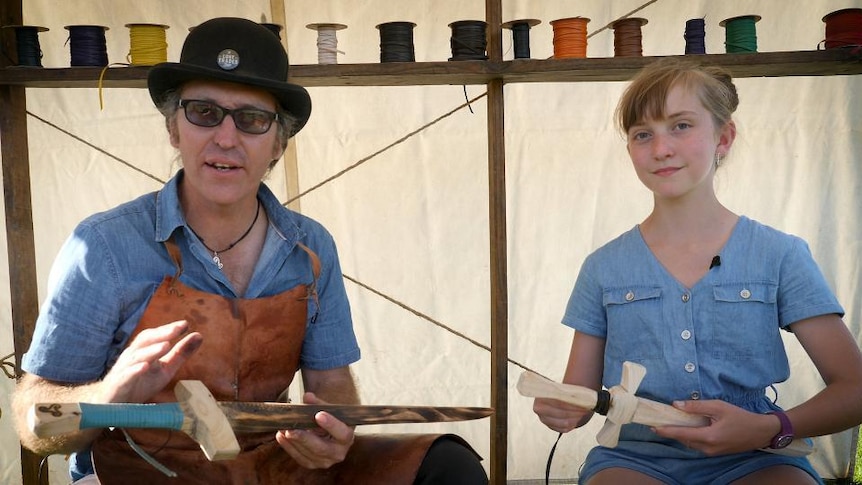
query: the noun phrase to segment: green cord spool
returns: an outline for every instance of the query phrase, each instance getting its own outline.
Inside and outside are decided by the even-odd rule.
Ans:
[[[757,52],[757,38],[755,24],[762,18],[757,15],[747,15],[727,19],[720,22],[720,26],[724,27],[726,32],[725,43],[726,53],[753,53]]]

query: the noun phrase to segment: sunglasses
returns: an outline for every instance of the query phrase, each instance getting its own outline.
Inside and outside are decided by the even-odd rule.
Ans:
[[[270,128],[274,120],[278,119],[278,114],[264,110],[253,108],[227,109],[212,102],[201,100],[186,99],[179,102],[179,106],[183,108],[187,120],[194,125],[204,127],[214,127],[220,125],[227,115],[231,116],[237,129],[245,133],[258,135],[266,133]]]

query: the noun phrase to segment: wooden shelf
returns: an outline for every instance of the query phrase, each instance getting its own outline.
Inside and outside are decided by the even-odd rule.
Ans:
[[[735,78],[764,77],[852,75],[862,74],[862,49],[833,49],[831,50],[754,53],[744,54],[715,54],[680,56],[705,65],[715,65],[727,68]],[[631,79],[638,71],[657,57],[604,58],[533,60],[528,59],[505,62],[502,76],[507,83],[520,82],[591,82],[623,81]]]
[[[504,83],[539,82],[599,82],[628,80],[639,70],[658,57],[631,57],[625,58],[535,59],[518,59],[499,62],[487,61],[467,61],[318,65],[297,65],[290,68],[291,80],[306,87],[347,86],[389,86],[485,84],[494,79],[502,79]],[[862,49],[841,48],[815,51],[770,52],[747,54],[710,54],[684,57],[706,64],[722,66],[729,69],[736,78],[755,77],[855,75],[862,74]],[[7,67],[0,70],[0,85],[16,85],[33,88],[98,88],[102,69],[91,67],[57,68]],[[104,74],[101,84],[103,88],[145,88],[149,66],[111,67]]]

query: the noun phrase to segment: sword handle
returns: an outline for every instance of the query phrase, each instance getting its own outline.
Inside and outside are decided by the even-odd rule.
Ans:
[[[183,430],[184,414],[178,403],[140,404],[41,403],[37,403],[31,407],[28,417],[28,426],[37,437],[44,438],[91,428],[123,427],[128,428],[155,428]]]
[[[520,394],[526,397],[543,398],[549,398],[570,403],[582,408],[591,410],[596,407],[597,401],[597,391],[585,387],[567,384],[558,383],[532,372],[528,371],[524,371],[521,375],[516,387]]]

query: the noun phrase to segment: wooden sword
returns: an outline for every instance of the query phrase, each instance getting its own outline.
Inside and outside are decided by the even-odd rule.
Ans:
[[[183,431],[197,441],[209,460],[231,459],[240,452],[234,433],[274,432],[278,430],[311,428],[318,427],[313,416],[324,410],[349,426],[378,424],[446,422],[480,419],[492,414],[494,409],[479,407],[453,407],[319,404],[295,404],[271,402],[248,402],[216,401],[201,381],[179,381],[174,389],[178,402],[149,404],[121,403],[102,404],[78,403],[39,403],[32,406],[28,416],[28,428],[38,437],[43,438],[85,429],[114,427],[125,428],[157,428]]]
[[[516,387],[523,396],[555,399],[573,404],[579,407],[594,410],[607,416],[606,421],[596,437],[599,444],[608,447],[615,447],[618,443],[620,428],[623,424],[634,422],[650,426],[664,426],[668,425],[694,427],[700,427],[709,425],[709,417],[687,413],[667,404],[634,396],[647,371],[642,365],[630,362],[624,362],[622,370],[621,384],[605,392],[605,409],[597,410],[600,406],[600,393],[586,387],[555,382],[528,371],[523,372]],[[813,452],[814,448],[803,440],[794,440],[788,447],[781,449],[761,448],[765,452],[794,456],[804,456]]]

